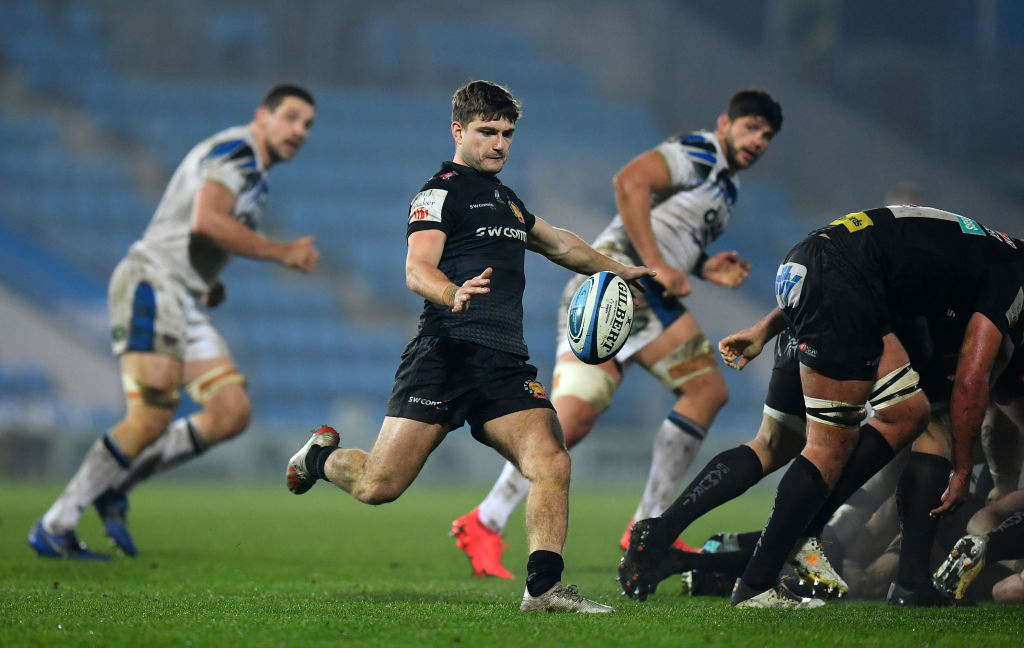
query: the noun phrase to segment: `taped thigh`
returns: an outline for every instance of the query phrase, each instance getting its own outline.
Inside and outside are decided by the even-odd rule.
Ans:
[[[775,421],[781,426],[787,430],[806,438],[806,429],[805,418],[781,411],[771,407],[766,403],[763,408],[763,413]]]
[[[874,385],[868,400],[874,410],[880,410],[908,399],[920,391],[919,382],[920,376],[909,364],[905,364],[877,381]]]
[[[246,383],[245,377],[233,366],[218,366],[200,375],[185,386],[185,390],[196,403],[203,404],[222,388],[231,384],[240,384],[244,387]]]
[[[607,409],[618,385],[618,381],[611,375],[595,366],[570,360],[557,362],[553,374],[553,386],[551,392],[551,400],[553,401],[562,396],[574,396],[588,403],[599,415]]]
[[[164,409],[176,409],[180,401],[180,395],[177,389],[170,389],[164,390],[144,385],[134,377],[122,373],[122,383],[125,394],[129,402],[140,402],[148,406]]]
[[[665,386],[674,391],[690,380],[713,371],[717,369],[717,363],[712,346],[702,332],[695,336],[678,347],[650,367],[650,373],[660,380]]]
[[[850,429],[858,429],[866,414],[866,406],[828,399],[822,399],[804,396],[805,408],[807,420],[816,422],[835,427]]]

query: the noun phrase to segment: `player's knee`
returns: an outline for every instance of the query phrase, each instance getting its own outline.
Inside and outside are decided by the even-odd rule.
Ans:
[[[380,505],[392,502],[398,499],[405,489],[404,485],[392,480],[374,480],[372,481],[362,481],[357,483],[351,491],[351,495],[360,502],[372,505]]]
[[[125,419],[113,429],[112,433],[123,449],[133,447],[141,449],[154,441],[163,434],[171,420],[174,411],[152,410],[130,409]]]
[[[219,441],[239,434],[247,428],[251,418],[251,403],[245,387],[245,378],[233,367],[221,367],[206,373],[188,384],[185,388],[195,401],[201,404],[212,420],[211,429],[205,431],[211,441]]]
[[[703,401],[717,410],[722,409],[727,403],[729,399],[729,392],[727,384],[720,372],[716,371],[708,375],[709,380],[705,381],[701,389],[700,396]]]
[[[758,455],[764,468],[769,472],[788,462],[798,454],[804,445],[805,439],[802,419],[800,423],[800,430],[798,431],[766,415],[763,419],[762,424],[754,440],[748,444]]]
[[[534,451],[520,458],[519,465],[520,471],[533,483],[540,481],[545,481],[568,484],[571,467],[571,460],[567,449],[553,445],[541,450]]]
[[[1022,575],[1019,573],[1002,580],[995,584],[992,589],[993,600],[998,603],[1007,604],[1019,604],[1024,603],[1024,580],[1022,580]]]
[[[210,422],[204,431],[210,443],[222,441],[240,434],[247,428],[251,418],[251,405],[247,394],[241,388],[232,390],[225,390],[216,398],[208,400],[204,408],[204,412],[208,413]]]
[[[577,397],[563,395],[556,400],[551,401],[557,412],[559,424],[562,430],[566,446],[570,448],[583,439],[590,431],[598,418],[598,414],[590,404]]]

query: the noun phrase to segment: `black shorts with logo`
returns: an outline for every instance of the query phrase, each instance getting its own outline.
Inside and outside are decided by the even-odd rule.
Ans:
[[[879,360],[883,349],[882,338],[891,330],[880,279],[863,274],[826,237],[811,235],[795,246],[787,255],[776,277],[776,294],[779,305],[798,341],[798,356],[801,363],[830,378],[838,380],[875,380]]]
[[[481,441],[482,426],[489,421],[511,413],[538,408],[553,409],[544,387],[537,379],[537,369],[519,356],[476,344],[445,337],[423,336],[412,339],[404,351],[387,409],[387,416],[405,418],[432,424],[447,424],[456,429],[468,421],[474,437]]]

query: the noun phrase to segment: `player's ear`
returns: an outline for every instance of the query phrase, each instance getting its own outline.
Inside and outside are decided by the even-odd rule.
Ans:
[[[718,117],[716,126],[719,133],[725,132],[728,128],[731,122],[731,121],[727,113],[723,113]]]
[[[272,112],[269,107],[264,105],[259,105],[256,109],[254,113],[254,118],[257,122],[261,123],[265,123],[267,119],[268,119]]]
[[[462,141],[463,133],[463,127],[461,123],[457,121],[453,121],[451,125],[451,129],[453,137],[457,145],[461,145]]]

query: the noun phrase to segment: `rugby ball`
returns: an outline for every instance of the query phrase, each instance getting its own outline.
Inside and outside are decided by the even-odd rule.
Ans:
[[[629,335],[633,319],[633,300],[627,283],[616,274],[606,271],[589,276],[575,293],[569,306],[567,320],[567,337],[574,354],[585,363],[598,364],[613,358],[623,345]]]

